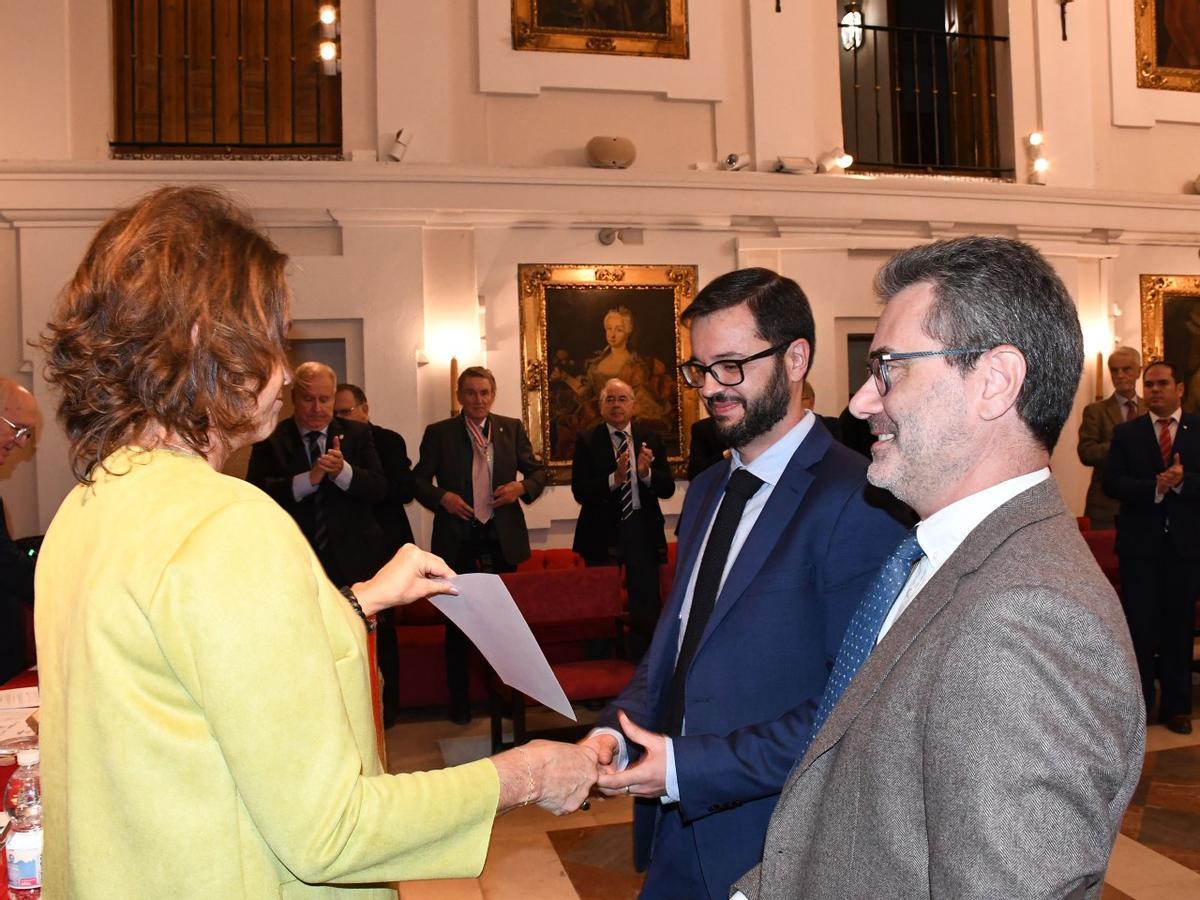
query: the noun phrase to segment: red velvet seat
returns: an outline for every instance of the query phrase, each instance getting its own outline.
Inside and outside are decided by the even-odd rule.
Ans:
[[[547,569],[541,572],[517,572],[501,576],[543,650],[568,699],[572,701],[605,700],[617,696],[633,675],[635,665],[617,655],[601,659],[580,659],[589,646],[611,646],[618,655],[623,645],[623,633],[618,619],[622,611],[619,569],[606,566],[563,569]],[[531,737],[525,730],[524,713],[528,698],[504,685],[493,675],[491,679],[491,720],[493,749],[502,747],[502,719],[506,713],[513,719],[513,744],[523,743]]]

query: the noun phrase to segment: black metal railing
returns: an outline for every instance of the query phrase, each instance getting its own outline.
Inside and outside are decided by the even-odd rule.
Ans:
[[[319,0],[116,0],[112,3],[114,71],[114,135],[110,144],[116,156],[167,155],[304,156],[335,157],[341,153],[340,75],[323,73],[317,52],[322,36],[318,16]]]
[[[956,174],[1004,178],[1014,177],[1009,122],[1009,74],[1009,45],[1007,36],[957,33],[917,28],[897,28],[863,25],[861,45],[840,52],[845,149],[855,157],[854,169]]]

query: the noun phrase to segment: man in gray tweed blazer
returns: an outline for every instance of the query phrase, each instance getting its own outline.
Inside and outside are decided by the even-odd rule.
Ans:
[[[1121,608],[1069,515],[1048,470],[1049,456],[1069,412],[1082,367],[1082,336],[1074,306],[1060,280],[1035,249],[1009,239],[972,237],[914,248],[893,258],[877,276],[876,288],[885,305],[872,346],[869,378],[850,404],[878,436],[867,477],[913,507],[921,517],[907,561],[889,561],[852,621],[816,718],[825,720],[785,785],[768,830],[762,863],[737,881],[734,895],[752,898],[1098,898],[1118,825],[1139,777],[1144,746],[1144,714],[1137,672]]]

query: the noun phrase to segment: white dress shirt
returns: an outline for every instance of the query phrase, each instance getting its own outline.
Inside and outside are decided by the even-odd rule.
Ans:
[[[919,523],[916,529],[917,541],[925,555],[914,565],[904,586],[883,623],[876,640],[877,644],[907,608],[915,597],[964,540],[982,521],[1003,504],[1017,495],[1050,477],[1049,468],[1042,469],[1004,481],[954,502]]]

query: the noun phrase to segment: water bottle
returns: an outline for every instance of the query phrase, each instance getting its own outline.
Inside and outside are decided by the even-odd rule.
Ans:
[[[38,749],[26,749],[18,752],[17,758],[18,766],[10,778],[4,793],[4,807],[10,819],[5,846],[9,895],[12,900],[39,900],[41,893],[43,830],[42,802],[40,788],[40,755]]]

